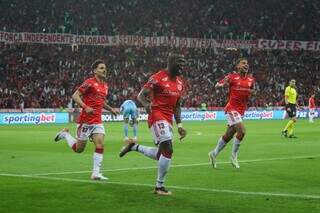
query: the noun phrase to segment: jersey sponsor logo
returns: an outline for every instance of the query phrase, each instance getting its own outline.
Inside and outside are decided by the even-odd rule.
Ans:
[[[168,81],[168,77],[165,77],[160,80],[164,81]]]

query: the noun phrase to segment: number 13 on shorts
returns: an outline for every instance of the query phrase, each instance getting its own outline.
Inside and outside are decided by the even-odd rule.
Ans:
[[[157,145],[162,142],[170,140],[173,140],[173,135],[172,126],[165,120],[162,120],[154,122],[150,129],[152,129],[151,130],[155,144]]]

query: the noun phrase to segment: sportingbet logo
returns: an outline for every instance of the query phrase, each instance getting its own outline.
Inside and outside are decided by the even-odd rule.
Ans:
[[[181,115],[182,120],[216,120],[217,116],[217,113],[215,112],[207,112],[209,111],[201,112],[196,111],[194,112],[182,112]]]
[[[36,114],[28,113],[22,114],[18,113],[20,114],[13,114],[7,115],[3,117],[3,123],[8,124],[32,124],[51,123],[55,123],[56,119],[56,118],[55,114],[46,114],[42,113],[40,114]]]
[[[244,119],[272,119],[273,117],[273,111],[247,111],[246,113],[245,111]]]

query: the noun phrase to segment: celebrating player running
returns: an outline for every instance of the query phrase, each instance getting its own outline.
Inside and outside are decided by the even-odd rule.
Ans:
[[[219,139],[215,149],[209,153],[210,160],[214,168],[216,168],[216,159],[219,153],[233,137],[235,135],[234,141],[232,149],[231,161],[232,165],[236,168],[240,168],[238,161],[238,155],[240,144],[244,137],[246,132],[244,125],[242,121],[242,117],[247,107],[247,103],[249,99],[251,93],[253,92],[254,88],[255,79],[248,75],[249,65],[248,60],[244,58],[240,58],[236,64],[236,72],[226,75],[223,80],[219,81],[215,86],[217,88],[227,86],[229,86],[229,99],[227,104],[225,107],[225,114],[227,118],[228,127],[224,135]]]

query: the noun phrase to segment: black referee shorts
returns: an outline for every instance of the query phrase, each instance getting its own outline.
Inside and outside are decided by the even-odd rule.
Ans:
[[[296,104],[294,104],[288,103],[286,106],[286,111],[289,117],[291,118],[296,116]]]

